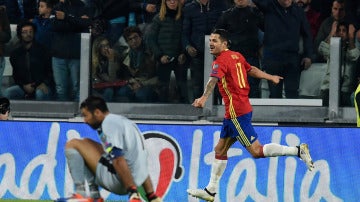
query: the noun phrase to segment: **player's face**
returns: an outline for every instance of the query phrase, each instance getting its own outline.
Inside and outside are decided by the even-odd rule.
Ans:
[[[219,34],[211,34],[209,38],[209,41],[210,53],[215,56],[219,55],[223,50],[227,49],[227,42],[223,41],[221,41],[220,36]]]
[[[0,112],[0,120],[8,120],[9,118],[9,112],[8,110],[5,114],[1,114]]]
[[[88,108],[82,108],[81,111],[81,113],[84,119],[84,122],[88,124],[88,125],[94,129],[96,129],[100,127],[101,125],[101,121],[97,119],[96,112],[92,113],[91,112],[86,109]]]

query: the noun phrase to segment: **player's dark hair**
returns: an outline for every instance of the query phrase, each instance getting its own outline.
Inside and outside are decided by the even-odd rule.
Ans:
[[[87,98],[81,103],[80,108],[81,109],[86,108],[89,112],[93,113],[96,109],[98,109],[102,112],[107,112],[109,111],[106,103],[104,99],[98,96],[90,96]]]
[[[214,29],[211,34],[218,34],[220,39],[223,41],[227,41],[228,43],[228,47],[230,47],[231,43],[230,39],[229,38],[229,34],[227,30],[223,29]]]
[[[6,114],[6,112],[10,111],[10,102],[8,98],[4,97],[0,97],[0,114]]]

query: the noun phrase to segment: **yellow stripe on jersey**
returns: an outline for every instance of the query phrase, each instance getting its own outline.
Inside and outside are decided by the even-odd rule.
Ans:
[[[242,64],[240,63],[236,63],[237,76],[239,85],[240,88],[244,88],[246,85],[244,77],[242,70]]]
[[[360,127],[360,117],[359,108],[360,106],[357,105],[360,104],[360,103],[358,103],[356,98],[357,96],[360,92],[360,83],[357,87],[357,88],[354,95],[354,100],[356,113],[357,119],[357,127]]]
[[[230,94],[229,90],[227,86],[227,83],[225,77],[222,77],[221,83],[222,81],[223,88],[229,99],[229,113],[231,118],[236,118],[236,115],[233,103],[233,99],[231,93]]]
[[[251,144],[247,137],[246,136],[243,130],[242,129],[240,124],[236,118],[232,119],[231,120],[236,128],[236,131],[237,129],[239,135],[236,137],[238,141],[240,141],[243,145],[247,147],[247,146],[251,146]]]

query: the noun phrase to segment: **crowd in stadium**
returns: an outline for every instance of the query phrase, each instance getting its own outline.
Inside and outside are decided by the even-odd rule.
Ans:
[[[1,0],[0,5],[0,82],[3,86],[0,90],[0,95],[12,99],[79,101],[80,65],[80,33],[91,33],[91,56],[90,67],[91,94],[102,96],[107,102],[189,103],[202,95],[204,86],[204,67],[204,55],[208,51],[203,38],[215,28],[227,30],[230,34],[231,44],[230,49],[241,53],[246,58],[248,63],[270,73],[284,77],[282,83],[276,87],[269,85],[270,98],[299,98],[298,91],[301,71],[311,68],[312,63],[330,63],[330,38],[341,37],[340,102],[342,106],[352,106],[352,97],[360,79],[360,50],[360,2],[355,0],[174,0]],[[320,97],[327,106],[329,97],[329,65],[321,84]],[[250,98],[261,98],[260,80],[249,78]],[[6,57],[9,57],[12,70],[12,82],[6,86],[2,80]],[[17,41],[8,46],[11,36],[10,24],[15,24]]]

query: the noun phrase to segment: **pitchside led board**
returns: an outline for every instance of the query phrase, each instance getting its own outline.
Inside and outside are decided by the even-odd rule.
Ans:
[[[283,201],[287,202],[308,201],[358,201],[360,197],[360,161],[359,157],[360,133],[358,128],[320,128],[256,126],[255,129],[259,135],[261,143],[271,142],[294,146],[302,142],[308,142],[316,168],[313,172],[309,172],[304,164],[296,157],[285,157],[261,159],[254,160],[238,142],[229,150],[227,167],[220,181],[219,192],[216,196],[215,201],[228,202],[251,201]],[[64,145],[67,140],[73,138],[88,137],[97,140],[97,133],[84,123],[52,122],[13,122],[0,122],[0,199],[55,199],[68,196],[73,192],[73,184],[64,158]],[[167,202],[172,202],[200,201],[187,195],[186,189],[198,187],[202,188],[207,185],[211,168],[211,163],[214,157],[213,148],[219,137],[220,125],[180,125],[138,124],[145,138],[145,143],[149,153],[148,164],[157,194],[161,196]],[[118,196],[101,189],[102,196],[109,200],[126,200],[128,196]]]

